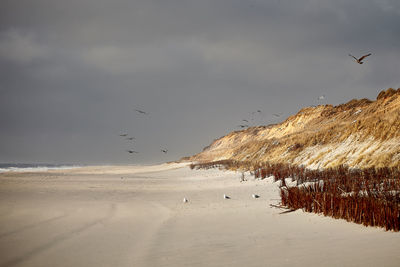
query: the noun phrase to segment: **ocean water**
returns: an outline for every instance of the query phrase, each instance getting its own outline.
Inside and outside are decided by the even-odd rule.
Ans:
[[[37,164],[25,163],[0,163],[0,173],[5,172],[36,172],[59,169],[70,169],[82,167],[82,165],[70,164],[51,164],[41,163]]]

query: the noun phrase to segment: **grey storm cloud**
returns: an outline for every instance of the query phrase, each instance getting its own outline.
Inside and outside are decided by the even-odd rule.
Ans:
[[[400,3],[396,0],[347,0],[332,1],[302,0],[294,1],[230,0],[188,1],[174,0],[152,1],[145,0],[127,1],[82,0],[78,1],[38,0],[3,1],[0,13],[0,124],[0,162],[65,162],[94,164],[111,163],[141,163],[173,160],[198,152],[215,138],[237,129],[242,119],[249,119],[253,125],[274,123],[278,121],[272,113],[282,113],[284,117],[294,113],[302,107],[319,104],[317,96],[326,95],[325,103],[338,104],[354,98],[374,98],[380,90],[390,87],[400,87],[399,75],[400,65]],[[373,53],[364,65],[355,64],[347,54],[360,55],[367,52]],[[131,144],[118,135],[124,131],[137,138]],[[125,151],[132,148],[141,153],[131,156]],[[139,115],[134,109],[147,110],[148,116]],[[168,148],[168,154],[161,153],[160,148]],[[251,114],[256,110],[261,110],[262,114]]]

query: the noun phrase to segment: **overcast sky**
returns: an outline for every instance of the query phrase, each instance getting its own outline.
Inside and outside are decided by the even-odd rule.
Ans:
[[[327,103],[336,105],[354,98],[375,98],[380,90],[400,86],[400,1],[396,0],[268,0],[110,0],[2,0],[0,13],[0,162],[107,164],[150,163],[174,160],[199,152],[214,139],[236,130],[244,118],[252,125],[264,125],[277,122],[295,113],[302,107]],[[369,52],[373,53],[363,65],[356,64],[347,54],[358,56]],[[137,139],[132,143],[118,135],[125,132]],[[131,155],[126,150],[132,148],[140,153]],[[161,153],[160,148],[168,148],[168,154]],[[139,114],[135,109],[146,111],[148,115]],[[326,100],[317,100],[320,95],[326,95]],[[282,114],[279,119],[273,113]]]

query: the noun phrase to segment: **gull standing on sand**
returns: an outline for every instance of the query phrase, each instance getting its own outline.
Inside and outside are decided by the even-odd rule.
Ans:
[[[259,195],[255,194],[252,194],[252,196],[254,199],[259,198]]]
[[[187,203],[188,201],[188,199],[184,197],[183,199],[183,203]]]
[[[223,196],[224,199],[230,199],[230,197],[225,194]]]

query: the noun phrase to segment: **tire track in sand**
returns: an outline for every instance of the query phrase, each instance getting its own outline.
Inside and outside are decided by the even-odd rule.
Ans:
[[[41,253],[61,243],[73,238],[77,235],[89,229],[110,219],[114,216],[116,209],[115,203],[112,203],[110,206],[108,211],[106,215],[102,217],[91,222],[85,224],[71,231],[66,232],[57,236],[50,241],[43,244],[20,256],[16,257],[1,264],[0,267],[5,267],[14,266],[31,258],[36,255]]]
[[[17,234],[26,230],[40,226],[44,224],[52,222],[63,218],[68,216],[65,214],[63,215],[62,215],[51,218],[37,222],[23,226],[17,229],[7,232],[0,234],[0,239],[1,239],[10,235]]]

